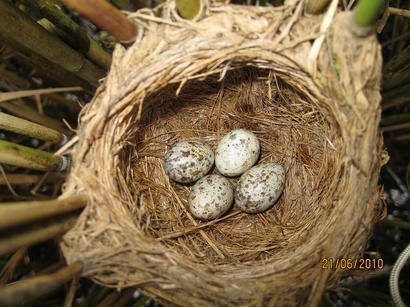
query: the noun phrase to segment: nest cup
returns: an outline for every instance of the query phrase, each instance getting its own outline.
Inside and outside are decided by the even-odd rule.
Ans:
[[[131,47],[116,46],[111,70],[92,100],[81,112],[78,133],[72,148],[72,167],[62,198],[85,192],[90,200],[75,227],[64,236],[61,246],[68,263],[81,260],[85,267],[83,275],[103,285],[119,288],[137,285],[159,301],[169,305],[192,306],[229,305],[272,305],[317,304],[326,288],[335,287],[348,269],[323,269],[324,259],[353,259],[362,256],[374,224],[379,217],[377,180],[381,165],[386,161],[386,155],[381,149],[382,141],[377,129],[380,118],[379,93],[381,62],[380,47],[373,33],[359,38],[351,28],[351,13],[329,9],[324,15],[310,16],[304,13],[304,1],[289,1],[279,8],[236,6],[202,1],[201,13],[192,21],[182,20],[176,11],[172,0],[155,9],[163,14],[161,18],[148,8],[128,15],[138,25],[139,35]],[[214,148],[225,133],[237,128],[253,130],[261,142],[260,162],[276,162],[284,166],[287,177],[283,195],[273,208],[258,214],[246,214],[233,207],[222,218],[208,222],[193,219],[186,207],[190,186],[172,182],[164,172],[163,157],[169,147],[181,140],[202,140]],[[230,178],[234,186],[238,179]]]

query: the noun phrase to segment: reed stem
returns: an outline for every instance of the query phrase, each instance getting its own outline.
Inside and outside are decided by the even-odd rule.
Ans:
[[[406,122],[408,123],[404,123],[390,126],[384,127],[382,129],[383,132],[387,132],[394,131],[402,129],[410,128],[410,122]]]
[[[46,115],[38,113],[35,109],[31,107],[22,100],[15,100],[8,102],[1,102],[0,107],[15,115],[26,119],[49,128],[60,132],[65,135],[69,135],[72,133],[68,130],[63,128],[61,122],[50,117]]]
[[[397,8],[389,7],[389,11],[391,15],[392,14],[403,16],[409,18],[410,18],[410,10],[403,9]]]
[[[133,307],[142,307],[148,305],[149,305],[150,297],[146,296],[147,295],[142,295],[135,303],[130,306]]]
[[[390,78],[384,80],[383,85],[383,90],[387,91],[401,86],[405,86],[409,84],[410,82],[410,69],[408,66],[408,68],[401,71],[397,71],[397,72],[390,76]]]
[[[63,164],[67,161],[64,161],[65,157],[60,157],[48,152],[43,151],[20,145],[11,142],[0,140],[0,163],[3,163],[11,165],[30,169],[46,171],[59,171],[63,170]]]
[[[10,100],[32,96],[39,95],[55,93],[67,91],[80,91],[84,90],[80,87],[66,87],[64,88],[57,88],[45,89],[25,90],[8,92],[0,93],[0,102]]]
[[[23,247],[19,249],[18,249],[8,261],[6,265],[3,268],[0,274],[0,286],[2,286],[6,284],[13,278],[15,271],[16,268],[20,262],[23,258],[27,250],[27,247]]]
[[[77,276],[73,278],[71,283],[70,286],[69,290],[65,299],[63,307],[71,307],[73,303],[75,296],[75,295],[79,281],[79,276]]]
[[[323,11],[330,1],[331,0],[309,0],[306,5],[306,12],[310,14],[319,14]]]
[[[61,133],[57,131],[35,123],[1,112],[0,113],[0,129],[2,129],[16,133],[21,134],[42,140],[47,141],[54,143],[59,143],[62,141],[63,137]]]
[[[30,185],[35,184],[39,181],[42,180],[45,175],[23,174],[7,174],[6,178],[5,176],[0,176],[0,185],[5,185],[8,183],[7,182],[12,185],[18,185],[25,184]],[[53,173],[48,175],[44,178],[44,182],[50,182],[55,183],[60,182],[65,180],[65,175],[60,173]]]
[[[284,0],[271,0],[269,1],[273,6],[277,7],[278,6],[282,6],[284,4]]]
[[[82,262],[78,261],[66,267],[65,267],[54,273],[48,275],[33,277],[10,284],[0,289],[0,306],[17,306],[26,303],[51,292],[57,289],[75,277],[80,276],[83,269],[83,265]]]
[[[186,19],[193,19],[199,13],[200,7],[200,1],[202,0],[175,0],[178,11],[181,16]]]
[[[122,293],[121,292],[121,296],[118,301],[117,301],[111,306],[114,307],[121,307],[125,306],[127,302],[128,302],[133,298],[134,294],[137,289],[138,288],[134,287],[132,288],[124,289]]]
[[[84,195],[79,195],[64,199],[59,199],[44,201],[16,202],[0,203],[0,229],[4,229],[31,222],[40,220],[51,216],[73,211],[83,207],[87,204],[87,197]]]
[[[395,136],[394,139],[395,141],[404,142],[410,141],[410,134],[405,134],[403,135]]]
[[[42,221],[41,224],[34,224],[23,227],[19,227],[11,231],[2,231],[0,238],[0,256],[16,250],[21,247],[28,246],[59,236],[65,233],[73,227],[77,220],[79,214],[73,213],[59,217],[55,217],[46,221]]]
[[[410,230],[410,222],[401,220],[394,220],[384,219],[376,224],[376,225],[388,227],[396,227],[408,230]]]
[[[28,60],[34,63],[46,71],[51,71],[58,75],[61,74],[66,78],[68,77],[63,74],[71,73],[91,86],[95,88],[99,85],[98,80],[105,76],[105,72],[85,58],[79,53],[67,45],[38,24],[34,20],[11,4],[6,0],[0,0],[0,40],[13,49],[19,52],[28,58]]]
[[[81,27],[70,18],[62,9],[59,3],[54,0],[25,0],[22,2],[32,9],[39,12],[48,20],[57,27],[56,32],[62,31],[62,35],[67,41],[67,43],[75,49],[85,54],[93,62],[106,70],[109,69],[111,62],[111,56],[100,46],[92,39],[88,36],[84,28]]]
[[[56,104],[58,105],[62,105],[68,108],[70,112],[74,115],[76,115],[80,112],[82,108],[77,101],[70,99],[67,98],[62,95],[58,94],[47,94],[42,98],[48,101],[54,105]]]
[[[132,23],[129,19],[110,3],[104,0],[59,0],[70,8],[86,17],[103,30],[108,32],[121,42],[126,43],[132,42],[135,38],[137,34],[137,30],[136,25]]]
[[[15,73],[6,69],[5,66],[0,66],[0,77],[1,79],[9,81],[12,84],[18,88],[29,88],[31,85],[31,83],[27,80],[23,78],[22,78]]]
[[[108,296],[104,298],[104,300],[100,302],[97,306],[98,307],[111,307],[119,297],[119,293],[118,292],[114,290]]]
[[[356,6],[354,10],[354,19],[357,24],[361,27],[367,27],[373,25],[377,20],[380,16],[386,4],[385,0],[360,0]]]
[[[134,11],[135,9],[134,5],[128,0],[111,0],[112,3],[117,7],[122,10],[130,11]]]
[[[410,122],[410,113],[406,113],[402,114],[396,114],[389,116],[382,117],[380,124],[383,125],[387,125],[394,124],[399,122],[408,121]]]
[[[95,306],[105,297],[110,293],[111,289],[110,289],[106,287],[100,287],[88,294],[88,296],[77,306],[80,307]]]

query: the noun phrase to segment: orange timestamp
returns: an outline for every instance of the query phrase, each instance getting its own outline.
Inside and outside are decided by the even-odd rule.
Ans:
[[[384,265],[383,259],[379,258],[380,259],[362,258],[355,259],[347,258],[322,258],[322,269],[354,269],[361,270],[378,269],[382,269]]]

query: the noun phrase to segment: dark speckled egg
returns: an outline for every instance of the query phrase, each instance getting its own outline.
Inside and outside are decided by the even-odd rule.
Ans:
[[[196,181],[207,174],[212,167],[214,162],[214,154],[212,150],[208,145],[198,141],[183,141],[176,144],[168,150],[164,157],[164,167],[166,172],[171,179],[180,183],[191,183]]]
[[[281,165],[274,163],[261,163],[245,172],[240,178],[235,191],[235,205],[241,210],[248,213],[257,213],[262,212],[270,208],[279,198],[284,188],[285,182],[285,170]]]
[[[230,207],[233,201],[233,188],[230,182],[224,177],[216,174],[212,174],[204,177],[197,182],[192,188],[188,197],[189,211],[197,218],[204,220],[209,220],[217,218],[223,215]]]

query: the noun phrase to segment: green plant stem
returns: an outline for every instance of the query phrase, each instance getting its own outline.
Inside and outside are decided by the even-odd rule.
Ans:
[[[5,229],[26,223],[43,219],[52,216],[76,210],[83,207],[87,204],[87,197],[84,195],[79,195],[64,199],[59,199],[44,201],[16,202],[8,202],[0,204],[0,229]]]
[[[130,306],[133,307],[141,307],[146,306],[148,301],[150,300],[150,297],[145,295],[142,295],[135,303]]]
[[[9,102],[1,102],[0,107],[4,109],[13,114],[39,124],[60,132],[66,135],[71,135],[72,133],[70,131],[63,128],[62,127],[60,122],[45,115],[39,113],[34,109],[28,105],[22,100],[14,100]]]
[[[0,66],[0,78],[6,80],[7,80],[12,83],[12,84],[18,88],[29,88],[31,85],[31,83],[27,80],[18,76],[16,73],[9,71],[3,66]]]
[[[379,226],[390,227],[396,227],[408,230],[410,230],[410,222],[406,221],[385,219],[375,224]]]
[[[387,125],[394,124],[399,122],[408,121],[410,122],[410,113],[405,113],[403,114],[396,114],[389,116],[383,117],[381,120],[380,124],[383,125]]]
[[[393,74],[398,72],[404,69],[410,61],[410,46],[408,46],[403,50],[402,50],[391,57],[385,64],[383,68],[384,75],[384,79],[386,79],[390,78]],[[398,42],[402,40],[405,40],[406,36],[399,35],[390,41]]]
[[[137,289],[136,287],[132,287],[132,288],[125,289],[122,291],[120,299],[113,304],[112,307],[122,307],[126,305],[133,297],[134,294]]]
[[[76,291],[78,286],[80,277],[78,276],[77,276],[72,279],[69,290],[64,301],[64,303],[63,307],[72,307],[75,296]]]
[[[400,30],[400,34],[404,32],[409,29],[409,25],[410,21],[409,18],[402,18],[401,28]],[[406,40],[401,40],[397,42],[397,46],[396,53],[401,52],[402,52],[404,47],[409,45],[406,44]],[[407,2],[407,9],[410,10],[410,3],[409,1],[405,1]]]
[[[54,217],[38,224],[33,223],[27,226],[18,228],[8,231],[2,231],[0,237],[0,256],[16,250],[21,247],[35,244],[59,236],[63,234],[73,227],[76,222],[78,217],[78,213],[72,213],[59,217]],[[0,302],[0,306],[3,306]]]
[[[59,3],[53,0],[22,0],[23,4],[27,6],[29,10],[30,15],[33,15],[38,18],[40,17],[45,18],[48,20],[71,37],[70,41],[70,45],[76,49],[82,52],[86,52],[89,48],[90,42],[86,33],[84,29],[77,24],[67,15],[65,13]]]
[[[373,25],[377,20],[379,18],[382,11],[385,7],[385,0],[360,0],[356,6],[354,10],[354,19],[357,24],[361,27],[367,27]]]
[[[356,286],[351,286],[349,287],[351,295],[361,302],[366,305],[375,306],[387,306],[390,301],[390,297],[388,294],[374,290],[361,289],[360,287]]]
[[[395,136],[394,139],[396,141],[401,141],[405,142],[410,141],[410,134],[407,134],[403,135]]]
[[[181,16],[186,19],[192,19],[199,13],[200,7],[200,1],[202,0],[175,0],[178,11]]]
[[[99,27],[112,35],[121,42],[128,43],[133,41],[137,34],[137,29],[135,24],[134,24],[114,6],[108,2],[104,0],[59,0],[70,8],[86,17]]]
[[[35,184],[44,178],[44,181],[45,182],[52,183],[56,183],[61,182],[65,180],[65,175],[60,173],[50,173],[52,174],[48,174],[45,178],[44,177],[45,175],[23,174],[7,174],[7,175],[6,179],[4,176],[0,176],[0,185],[5,185],[8,183],[7,182],[12,185],[18,185],[25,184],[30,185]]]
[[[60,143],[63,138],[61,133],[57,131],[35,123],[1,112],[0,113],[0,129],[2,129],[25,135],[54,143]]]
[[[68,108],[70,112],[76,115],[77,114],[81,111],[81,107],[77,101],[65,98],[63,95],[57,94],[47,94],[42,97],[49,101],[53,104],[62,105]]]
[[[389,40],[382,43],[382,48],[384,48],[394,43],[403,39],[406,39],[409,35],[410,37],[410,31],[408,31],[404,33]]]
[[[128,0],[111,0],[112,3],[117,7],[122,10],[130,11],[134,11],[135,9],[134,5]]]
[[[34,63],[44,70],[52,72],[61,78],[68,79],[67,73],[72,73],[75,77],[72,81],[77,80],[77,83],[71,83],[80,85],[86,88],[96,88],[99,84],[98,80],[105,76],[105,72],[92,63],[79,53],[67,45],[55,36],[51,34],[28,16],[11,4],[6,0],[0,0],[0,40],[13,49],[24,55],[30,62]],[[76,78],[84,81],[79,83]]]
[[[273,6],[277,7],[278,6],[282,6],[284,4],[284,0],[270,0],[269,2],[273,4]]]
[[[383,85],[383,90],[389,90],[405,85],[409,86],[408,85],[410,82],[410,67],[409,67],[403,71],[399,71],[395,73],[389,78],[384,80]]]
[[[52,292],[62,286],[75,277],[79,276],[83,270],[83,266],[82,262],[78,261],[66,267],[65,267],[54,273],[48,275],[33,277],[10,284],[0,289],[0,306],[17,306],[31,301],[41,296]]]
[[[9,260],[0,273],[0,286],[2,286],[8,283],[13,278],[15,271],[16,268],[23,258],[27,250],[27,247],[23,247],[19,249],[18,249]]]
[[[111,307],[114,303],[119,297],[119,293],[115,290],[113,290],[108,296],[104,298],[104,300],[100,302],[97,306],[98,307]]]
[[[61,166],[62,161],[60,157],[56,156],[51,153],[16,144],[4,140],[0,140],[0,163],[3,163],[20,167],[37,170],[50,171],[58,170]]]
[[[405,123],[401,124],[400,124],[384,127],[382,129],[383,132],[387,132],[394,131],[402,129],[410,128],[410,122]]]
[[[41,60],[38,56],[34,55],[34,57],[28,50],[26,54],[16,49],[13,50],[10,48],[14,54],[16,60],[25,66],[35,69],[36,75],[57,85],[65,87],[74,85],[79,86],[86,92],[91,95],[93,95],[97,87],[90,84],[90,83],[82,79],[78,76],[73,73],[68,72],[61,67],[46,60]],[[51,35],[48,31],[44,29],[48,33]]]
[[[45,275],[50,274],[55,272],[66,265],[65,261],[63,259],[59,259],[58,262],[56,262],[50,265],[47,263],[38,265],[38,269],[34,268],[32,269],[37,272],[37,275]]]
[[[78,307],[82,307],[93,306],[98,305],[96,304],[105,298],[108,294],[112,290],[106,287],[100,287],[88,294],[88,295],[79,305]]]
[[[399,87],[386,92],[382,92],[382,110],[384,111],[392,107],[393,107],[406,103],[410,100],[410,90],[407,84],[403,86]]]
[[[321,13],[328,4],[331,1],[329,0],[308,0],[306,6],[306,12],[310,14],[317,14]]]
[[[59,3],[54,0],[25,0],[22,2],[32,9],[38,11],[48,20],[58,28],[53,30],[58,33],[62,32],[61,34],[69,45],[85,54],[92,61],[101,67],[107,70],[109,69],[111,62],[111,56],[106,52],[92,39],[87,34],[84,28],[81,27],[70,18],[62,9]]]

